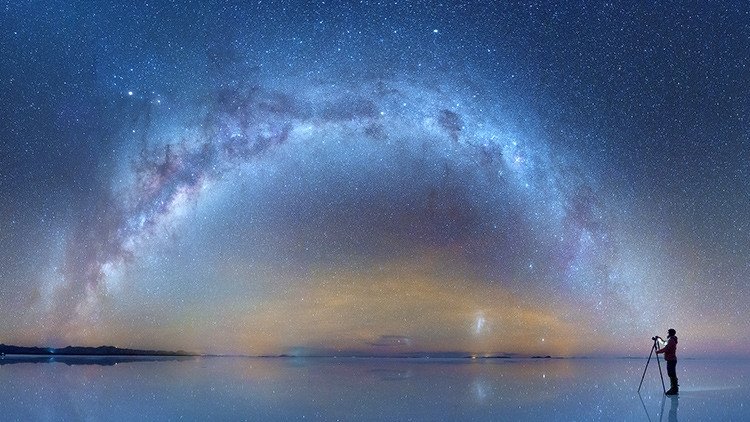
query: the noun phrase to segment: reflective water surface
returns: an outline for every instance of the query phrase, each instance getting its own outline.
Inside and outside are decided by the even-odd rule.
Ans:
[[[651,361],[640,395],[636,391],[646,363],[645,359],[406,359],[306,358],[123,358],[38,358],[0,357],[0,405],[3,420],[330,420],[403,420],[424,421],[447,420],[672,420],[688,421],[711,420],[750,420],[749,361],[681,359],[678,366],[680,398],[664,398],[657,366]]]

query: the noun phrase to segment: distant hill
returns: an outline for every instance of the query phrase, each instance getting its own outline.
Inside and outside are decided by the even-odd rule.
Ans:
[[[102,356],[193,356],[193,353],[182,351],[175,351],[145,350],[121,348],[110,346],[89,347],[69,346],[62,348],[28,347],[0,344],[0,354],[39,355],[79,355]]]

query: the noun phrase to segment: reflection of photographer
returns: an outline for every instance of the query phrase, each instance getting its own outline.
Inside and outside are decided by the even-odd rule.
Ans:
[[[658,354],[663,353],[665,361],[667,362],[667,371],[671,384],[671,388],[664,394],[669,395],[678,395],[678,380],[676,374],[676,365],[677,361],[676,354],[676,349],[678,340],[676,336],[676,330],[671,327],[668,331],[667,341],[664,341],[661,337],[656,336],[651,339],[658,341],[660,349],[655,352]]]

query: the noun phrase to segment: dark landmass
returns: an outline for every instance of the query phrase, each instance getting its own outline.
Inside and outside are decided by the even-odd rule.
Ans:
[[[23,363],[61,363],[69,366],[78,365],[112,366],[123,363],[161,362],[168,361],[186,361],[196,359],[196,356],[178,356],[164,355],[160,356],[148,355],[113,356],[107,355],[26,355],[22,354],[12,355],[0,355],[0,366]]]
[[[56,356],[73,356],[77,355],[86,356],[195,356],[195,354],[183,351],[175,351],[145,350],[121,348],[110,346],[89,347],[69,346],[62,348],[34,347],[29,347],[0,344],[0,355],[19,355]]]

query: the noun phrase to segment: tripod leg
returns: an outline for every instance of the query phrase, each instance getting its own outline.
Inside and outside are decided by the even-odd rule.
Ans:
[[[661,422],[663,417],[665,400],[666,399],[666,395],[663,395],[662,397],[660,414],[659,417],[659,421]]]
[[[639,391],[640,391],[648,366],[650,362],[651,357],[654,351],[654,347],[652,347],[643,373],[642,378],[639,385],[638,390]]]
[[[647,417],[648,421],[651,422],[650,416],[647,409],[642,397],[639,392],[638,395],[641,402]]]
[[[666,389],[665,387],[663,375],[658,355],[657,353],[656,358],[657,364],[659,368],[660,375],[661,381],[663,388],[663,392],[666,393]],[[656,347],[656,342],[655,340],[654,347],[655,349]]]

